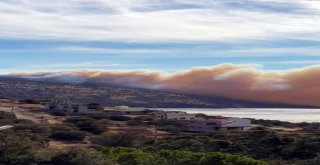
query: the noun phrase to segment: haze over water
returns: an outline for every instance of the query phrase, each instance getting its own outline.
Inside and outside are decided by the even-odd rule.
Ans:
[[[291,122],[295,123],[306,122],[310,123],[315,122],[320,122],[320,109],[294,109],[272,108],[222,108],[218,109],[214,108],[162,108],[160,109],[171,111],[184,111],[188,113],[202,113],[207,115],[218,116],[234,117],[249,118],[259,119],[272,120],[277,120]]]

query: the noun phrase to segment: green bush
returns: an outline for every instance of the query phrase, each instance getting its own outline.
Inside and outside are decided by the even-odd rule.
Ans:
[[[1,111],[0,113],[0,117],[1,121],[3,119],[16,119],[16,117],[14,113],[4,112]]]
[[[128,126],[136,126],[143,125],[143,122],[139,120],[137,120],[131,119],[133,120],[129,120],[127,123]]]
[[[90,140],[95,144],[97,144],[103,146],[113,147],[118,146],[122,146],[129,147],[134,145],[137,140],[142,140],[131,134],[122,133],[112,134],[104,133],[104,134],[94,137]]]
[[[50,112],[51,115],[56,116],[67,116],[67,113],[66,112],[58,111],[54,111]]]
[[[37,100],[31,99],[26,99],[21,101],[22,103],[31,104],[39,104],[41,103]]]
[[[89,132],[95,134],[99,134],[103,133],[106,129],[106,126],[102,123],[97,122],[99,121],[89,120],[88,121],[84,121],[78,122],[75,124],[81,131],[84,131]]]
[[[98,110],[102,109],[101,105],[98,103],[90,103],[87,105],[89,109],[93,109]]]
[[[237,155],[228,154],[213,152],[209,152],[205,153],[201,152],[183,151],[175,150],[161,150],[157,152],[145,152],[141,150],[132,148],[120,147],[115,147],[111,148],[104,148],[103,152],[110,160],[115,161],[121,165],[181,165],[266,165],[266,163],[246,157]]]
[[[51,160],[46,163],[48,165],[116,165],[110,161],[108,161],[104,155],[97,151],[93,149],[85,148],[68,148],[59,152],[52,157]]]
[[[36,124],[32,123],[34,124],[28,124],[18,125],[13,128],[16,131],[26,131],[31,132],[37,134],[41,134],[46,135],[50,134],[51,129],[50,128],[48,125],[42,125]]]
[[[21,132],[5,131],[1,131],[0,134],[0,164],[7,165],[28,165],[36,161],[35,156],[35,152],[36,152],[38,148],[43,147],[47,144],[47,140],[39,136],[29,132]]]
[[[110,160],[115,161],[121,165],[149,165],[154,164],[155,160],[155,159],[152,154],[146,153],[138,149],[122,147],[116,147],[114,148],[107,148],[103,150],[103,152]]]
[[[57,140],[83,140],[85,137],[86,133],[81,131],[56,131],[52,133],[50,137]]]
[[[77,127],[82,131],[89,132],[95,134],[99,134],[103,133],[106,129],[106,123],[91,119],[87,117],[71,117],[66,120],[65,123],[70,123],[76,126]]]
[[[109,119],[115,121],[128,121],[132,118],[125,116],[110,116]]]

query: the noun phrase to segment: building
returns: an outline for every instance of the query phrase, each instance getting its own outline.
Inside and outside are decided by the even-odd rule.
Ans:
[[[251,128],[251,122],[249,119],[237,118],[225,118],[222,117],[218,118],[210,118],[203,120],[193,120],[186,123],[187,130],[193,132],[209,132],[217,130],[234,130],[245,131]]]
[[[72,111],[73,112],[83,114],[92,113],[96,110],[92,109],[89,109],[87,105],[74,105]]]
[[[165,115],[165,119],[168,120],[194,120],[196,119],[196,115],[194,114],[187,114],[186,112],[180,111],[168,111],[164,113]]]
[[[160,120],[165,120],[165,116],[164,111],[154,111],[150,113],[149,114],[153,120],[159,121]]]
[[[187,114],[186,112],[180,111],[155,111],[150,113],[151,117],[155,120],[194,120],[196,119],[196,115],[194,114]]]
[[[73,104],[69,102],[65,101],[60,102],[58,101],[53,101],[55,102],[46,103],[45,105],[45,109],[48,110],[61,111],[69,113],[76,113],[83,114],[92,113],[96,110],[92,109],[89,109],[87,105],[77,104]]]
[[[243,131],[247,130],[251,128],[251,121],[248,119],[237,118],[231,117],[209,117],[204,115],[190,114],[187,113],[182,111],[154,111],[148,114],[155,120],[177,120],[182,122],[185,123],[186,129],[187,131],[194,132],[209,132],[217,130],[238,130]]]
[[[68,103],[70,102],[63,101],[65,102],[53,101],[55,102],[50,102],[45,104],[45,109],[51,110],[55,110],[68,111],[72,109],[72,104]]]

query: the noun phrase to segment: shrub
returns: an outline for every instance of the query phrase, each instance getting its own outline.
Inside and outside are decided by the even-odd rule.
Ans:
[[[93,119],[98,120],[105,119],[109,119],[110,116],[108,114],[100,113],[102,114],[91,113],[93,114],[88,114],[87,116]]]
[[[115,165],[115,163],[111,163],[113,162],[107,160],[105,156],[99,152],[93,149],[83,148],[68,148],[59,152],[55,155],[52,158],[47,164],[52,165]]]
[[[82,116],[78,117],[70,117],[65,120],[65,123],[69,123],[76,124],[77,122],[91,120],[91,119],[85,116]]]
[[[21,103],[32,104],[40,104],[40,102],[36,100],[30,99],[26,99],[20,102],[23,102]]]
[[[91,119],[87,117],[71,117],[73,118],[69,118],[64,122],[69,123],[71,123],[77,127],[82,131],[90,132],[91,133],[96,134],[100,134],[106,130],[106,124],[103,122],[98,121]]]
[[[128,126],[136,126],[143,125],[143,122],[139,120],[137,120],[131,119],[133,120],[129,120],[127,123]]]
[[[97,144],[103,146],[113,147],[118,146],[131,147],[135,147],[142,146],[145,142],[150,140],[150,137],[146,136],[149,132],[150,133],[148,129],[141,128],[137,128],[129,127],[131,128],[124,129],[115,133],[104,133],[91,139],[92,143]]]
[[[51,115],[56,116],[67,116],[67,113],[66,112],[58,111],[54,111],[50,112]]]
[[[16,119],[16,117],[14,113],[4,112],[0,112],[0,119]]]
[[[56,131],[52,133],[50,137],[57,140],[82,140],[84,139],[86,134],[84,133],[86,132],[78,131]]]
[[[23,125],[18,125],[13,128],[16,131],[26,131],[38,134],[41,134],[48,135],[50,132],[51,131],[49,126],[47,125],[31,124],[25,124]]]
[[[115,121],[127,121],[131,119],[130,117],[124,116],[110,116],[109,119]]]
[[[102,108],[100,104],[98,103],[90,103],[87,105],[89,109],[101,110],[100,109]]]
[[[94,144],[98,144],[98,145],[111,147],[120,146],[127,146],[125,147],[133,146],[136,139],[136,137],[125,133],[110,134],[104,133],[104,134],[97,136],[91,139],[91,140]]]
[[[100,134],[105,131],[106,127],[103,123],[100,123],[96,121],[92,120],[87,120],[89,121],[81,121],[76,123],[76,126],[79,127],[80,130],[83,131],[89,132],[95,134]]]
[[[34,154],[37,149],[44,146],[46,144],[46,140],[43,138],[39,136],[29,132],[19,132],[7,131],[3,131],[1,132],[0,133],[0,140],[1,138],[0,145],[0,164],[7,165],[26,165],[30,164],[35,161],[35,157]]]
[[[117,147],[113,148],[107,148],[103,150],[103,152],[109,159],[117,162],[121,165],[150,165],[155,163],[155,159],[152,154],[146,153],[138,149],[122,147]]]
[[[169,164],[174,165],[230,165],[266,165],[266,163],[246,157],[237,155],[219,153],[217,152],[210,152],[206,153],[198,152],[187,151],[171,150],[161,150],[157,152],[145,152],[141,150],[132,148],[120,147],[114,147],[110,148],[104,148],[103,152],[109,159],[115,161],[121,165],[151,165],[149,164],[158,165],[165,165]]]

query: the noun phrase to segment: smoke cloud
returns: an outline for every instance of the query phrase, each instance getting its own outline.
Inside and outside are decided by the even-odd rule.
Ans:
[[[260,70],[257,66],[251,65],[242,65],[224,64],[211,67],[203,67],[193,68],[189,70],[169,74],[153,71],[102,71],[86,70],[62,72],[30,73],[10,74],[15,77],[27,78],[52,81],[80,83],[84,82],[95,83],[102,83],[107,84],[151,89],[175,91],[183,93],[210,96],[216,96],[251,101],[257,101],[294,104],[320,106],[320,66],[312,66],[298,69],[282,71],[270,71]]]

